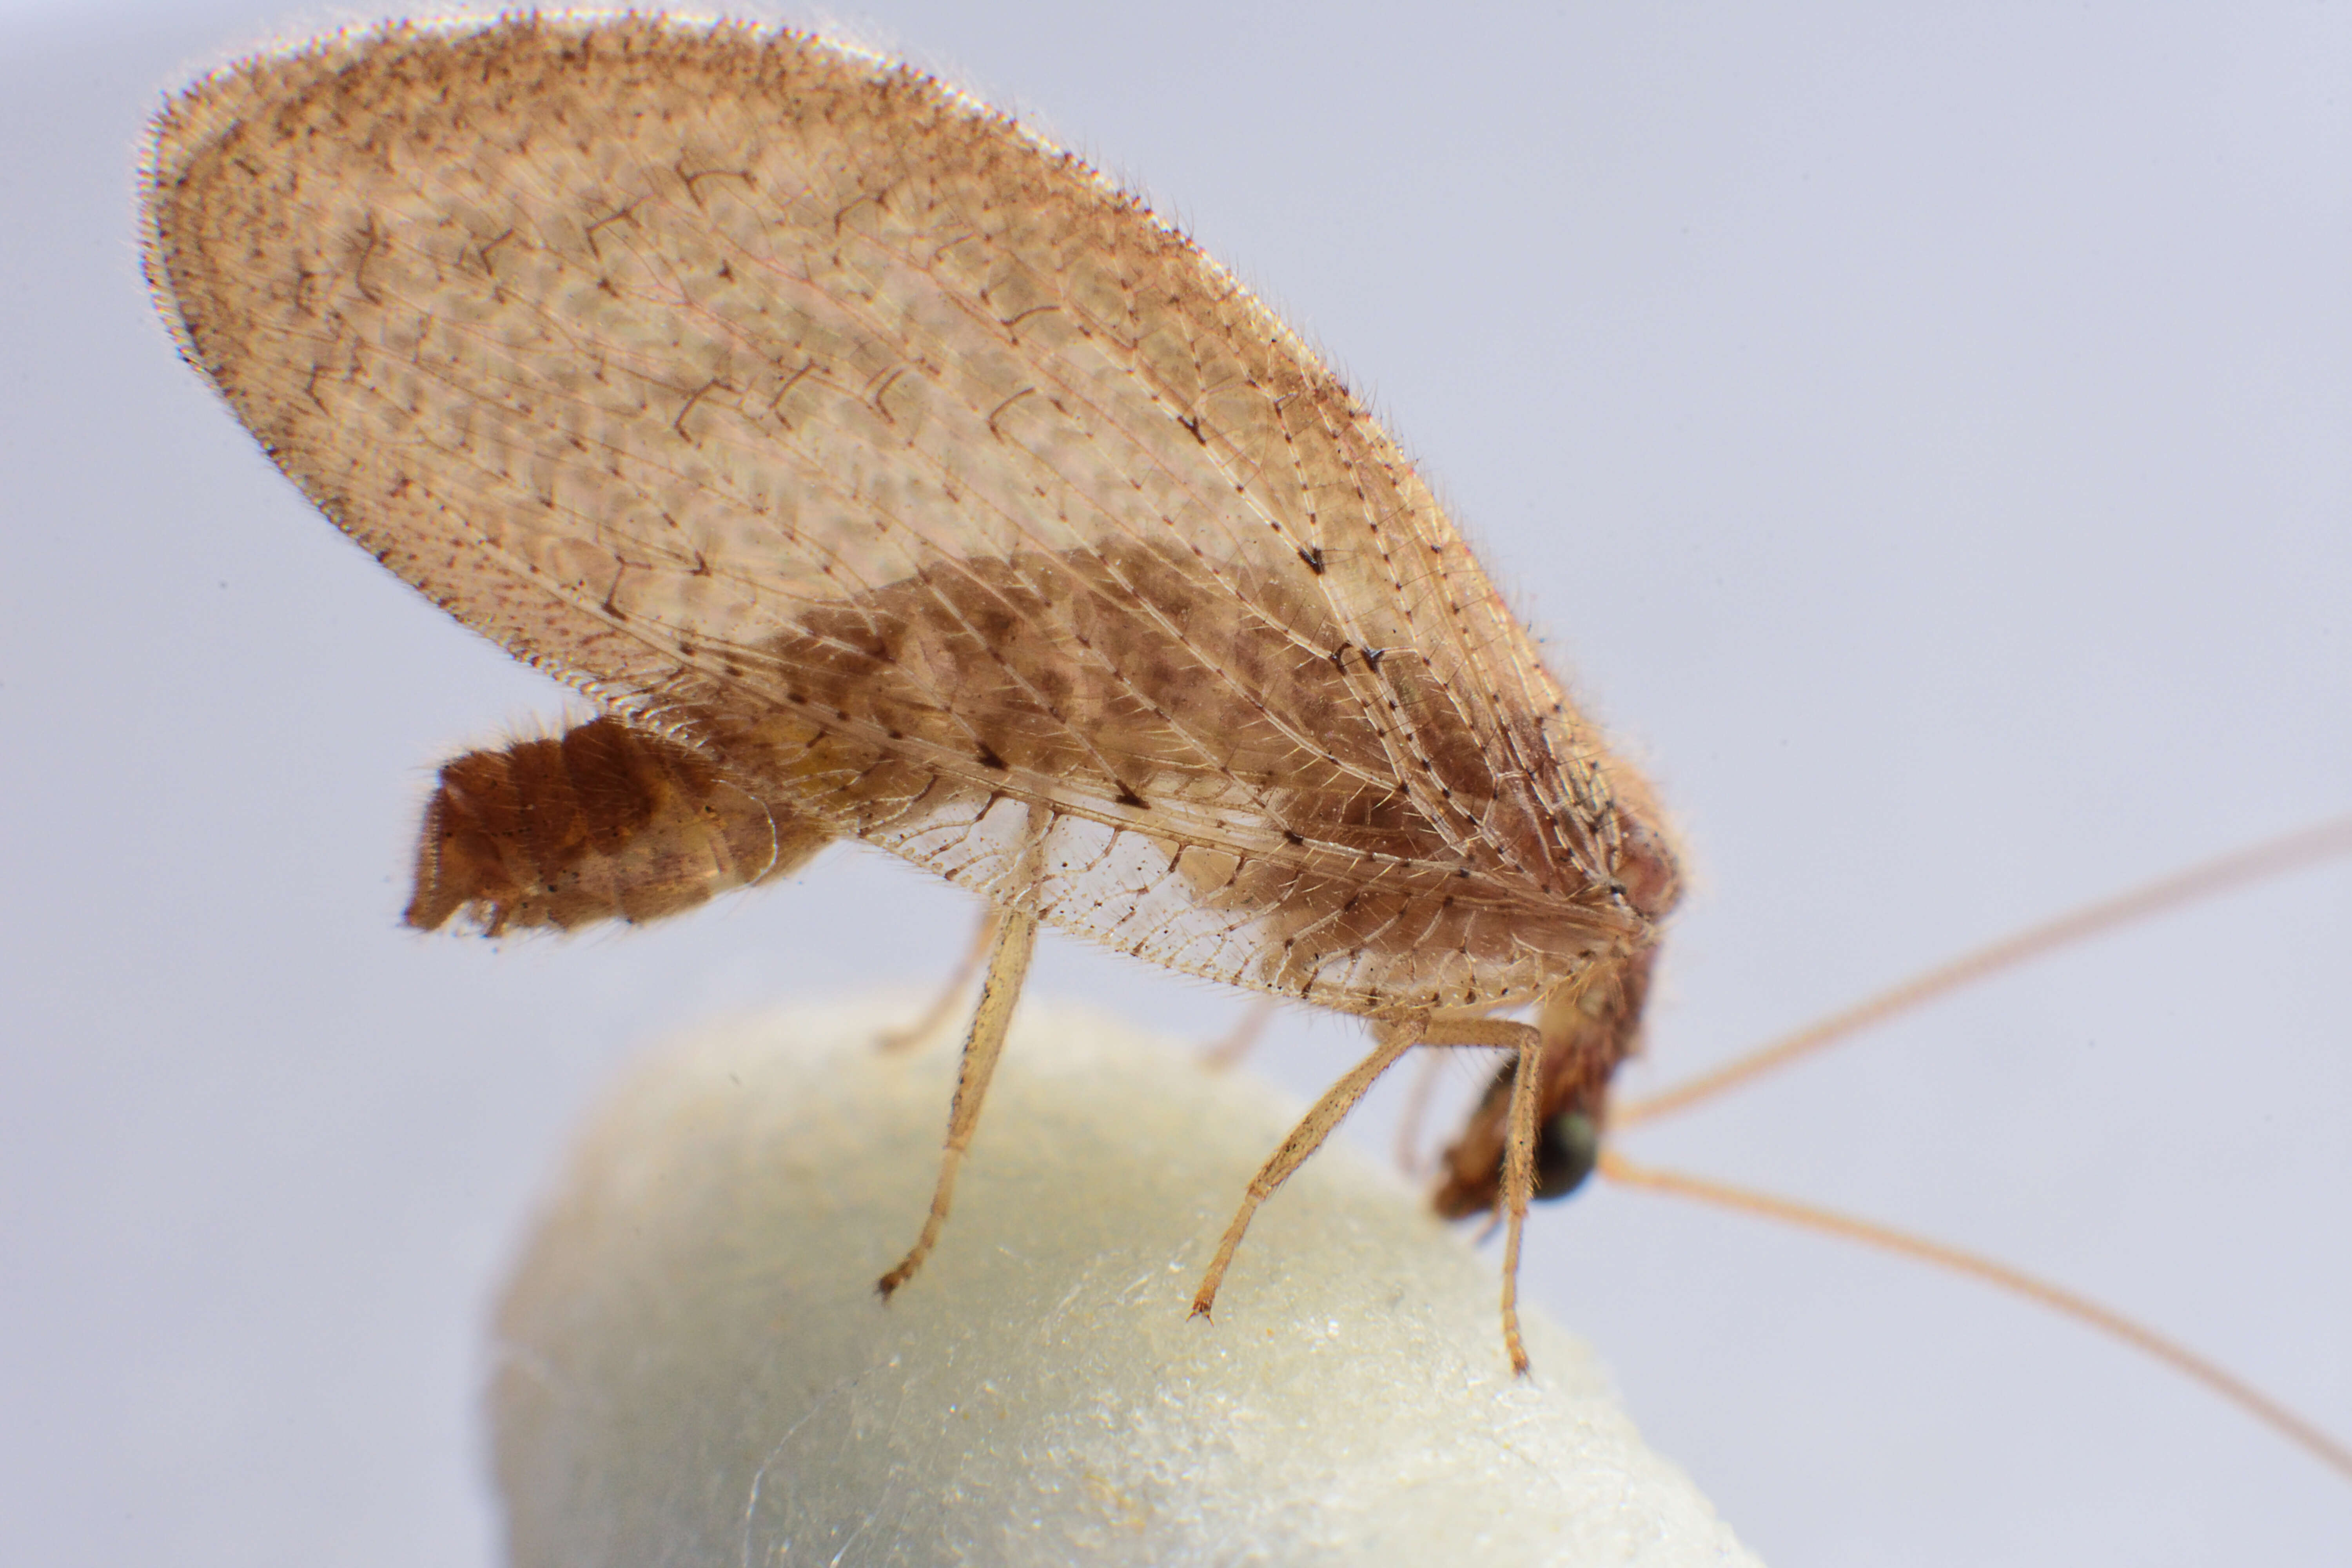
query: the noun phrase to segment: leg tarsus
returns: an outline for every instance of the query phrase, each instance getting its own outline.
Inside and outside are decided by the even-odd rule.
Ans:
[[[941,1163],[929,1211],[919,1238],[905,1258],[877,1281],[877,1290],[885,1300],[915,1274],[938,1239],[948,1215],[961,1159],[970,1145],[988,1085],[994,1070],[1034,949],[1037,918],[1027,910],[1014,909],[1000,911],[986,981],[963,1051]]]

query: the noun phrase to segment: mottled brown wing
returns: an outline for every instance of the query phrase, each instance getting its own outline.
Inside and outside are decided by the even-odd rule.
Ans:
[[[644,24],[383,34],[242,68],[194,89],[159,122],[149,176],[150,275],[184,345],[281,465],[338,524],[457,616],[629,716],[697,745],[748,786],[997,897],[1030,896],[1048,921],[1176,968],[1362,1011],[1523,998],[1648,929],[1620,878],[1647,800],[1576,716],[1408,463],[1299,341],[1192,246],[1081,165],[928,79],[794,36]]]

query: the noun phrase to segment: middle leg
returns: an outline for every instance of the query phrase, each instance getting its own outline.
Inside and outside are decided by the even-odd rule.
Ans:
[[[1221,1281],[1257,1208],[1315,1152],[1387,1068],[1425,1037],[1426,1020],[1416,1020],[1377,1026],[1374,1049],[1319,1099],[1254,1177],[1196,1291],[1192,1315],[1210,1316]]]

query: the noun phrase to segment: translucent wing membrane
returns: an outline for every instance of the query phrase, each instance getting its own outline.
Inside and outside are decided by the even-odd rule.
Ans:
[[[1195,248],[1080,165],[927,79],[803,39],[640,24],[383,36],[209,81],[166,115],[150,169],[152,276],[186,349],[312,500],[383,561],[472,626],[700,754],[786,819],[823,821],[1086,936],[1175,968],[1361,1012],[1513,1003],[1648,939],[1674,880],[1643,786],[1604,754],[1397,448],[1294,336]],[[1014,886],[1032,806],[1048,814],[1040,881]]]

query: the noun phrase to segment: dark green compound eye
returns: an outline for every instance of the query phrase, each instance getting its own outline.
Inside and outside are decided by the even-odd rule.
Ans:
[[[1555,1116],[1538,1127],[1534,1156],[1534,1198],[1546,1201],[1565,1198],[1580,1187],[1595,1170],[1601,1147],[1601,1134],[1597,1119],[1584,1111],[1572,1110]]]

